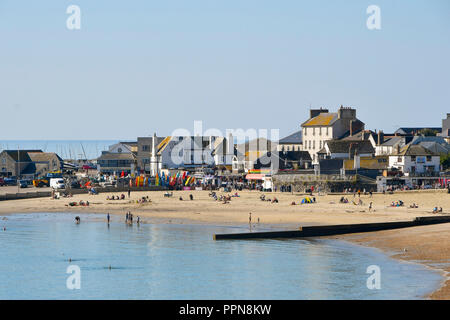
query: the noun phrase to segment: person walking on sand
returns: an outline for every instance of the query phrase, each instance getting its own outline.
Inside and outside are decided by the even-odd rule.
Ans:
[[[251,214],[252,214],[250,211],[249,216],[249,223],[251,226]]]
[[[369,207],[369,212],[371,212],[372,208],[372,202],[370,202]]]
[[[130,198],[131,191],[132,190],[128,189],[128,198]]]

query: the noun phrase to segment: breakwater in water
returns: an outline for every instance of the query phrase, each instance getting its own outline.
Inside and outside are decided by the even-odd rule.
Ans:
[[[437,216],[435,217],[417,217],[413,220],[409,221],[387,222],[379,223],[354,224],[340,225],[313,226],[309,227],[301,227],[297,230],[262,232],[235,233],[225,234],[213,234],[213,240],[266,239],[289,238],[301,238],[327,236],[354,233],[368,232],[404,228],[418,226],[446,223],[450,223],[450,216]]]

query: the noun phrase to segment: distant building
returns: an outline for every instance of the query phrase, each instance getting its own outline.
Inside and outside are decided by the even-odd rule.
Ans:
[[[275,151],[273,152],[269,152],[257,159],[254,165],[254,169],[269,169],[271,174],[275,174],[279,171],[293,171],[311,168],[311,158],[308,151]]]
[[[47,173],[55,171],[62,171],[64,167],[63,161],[56,153],[46,152],[42,152],[42,150],[3,150],[0,154],[0,176],[13,177],[18,177],[32,179],[39,176],[45,176]]]
[[[137,137],[137,168],[138,172],[142,173],[151,174],[151,168],[150,159],[153,157],[152,150],[154,136],[150,137]],[[155,150],[159,150],[157,148],[167,137],[155,137]]]
[[[302,150],[310,153],[313,163],[314,164],[318,163],[318,152],[324,148],[325,140],[341,139],[347,136],[351,136],[356,133],[364,129],[364,123],[356,118],[356,110],[352,108],[345,108],[341,106],[336,113],[330,113],[328,109],[310,109],[310,118],[301,125],[302,129],[302,140],[303,138]]]
[[[265,138],[258,138],[246,142],[241,144],[236,145],[235,153],[232,159],[232,171],[235,173],[246,173],[249,171],[254,169],[254,166],[258,159],[270,151],[277,151],[277,144]]]
[[[428,130],[434,131],[438,134],[440,134],[442,130],[442,128],[436,127],[401,127],[394,132],[394,134],[407,135],[420,135],[423,131]]]
[[[301,151],[302,149],[302,130],[301,130],[291,134],[290,135],[279,140],[277,148],[277,151],[283,152],[286,151]]]
[[[153,176],[165,169],[199,170],[203,168],[208,168],[212,169],[219,165],[223,170],[226,166],[230,171],[234,152],[233,141],[233,136],[226,138],[218,136],[169,136],[162,139],[157,138],[155,133],[151,141],[151,151],[148,152],[149,158],[143,157],[140,161],[144,163],[149,160],[149,173]]]
[[[414,145],[413,144],[409,144],[400,149],[399,145],[396,150],[389,157],[389,168],[395,168],[408,175],[423,174],[427,174],[434,175],[438,173],[440,169],[440,156],[422,146],[418,144]]]
[[[318,153],[320,159],[351,159],[355,156],[362,157],[371,157],[375,155],[375,150],[369,140],[358,140],[354,141],[348,140],[330,140],[324,142],[324,147]]]
[[[442,120],[442,130],[440,136],[446,139],[447,142],[450,143],[450,113],[447,113],[447,118]]]
[[[389,155],[393,153],[399,147],[401,148],[409,143],[413,140],[413,136],[403,136],[399,135],[395,136],[395,135],[390,138],[387,138],[387,140],[384,136],[381,144],[377,144],[375,148],[376,152],[376,156],[387,155]]]
[[[42,177],[47,175],[47,173],[52,172],[63,171],[64,167],[64,160],[55,153],[49,152],[27,152],[30,158],[34,165],[35,171],[35,177]]]
[[[119,142],[119,143],[111,145],[107,151],[103,151],[101,155],[97,160],[97,169],[99,173],[111,175],[119,175],[123,172],[127,175],[135,172],[137,160],[137,142]]]

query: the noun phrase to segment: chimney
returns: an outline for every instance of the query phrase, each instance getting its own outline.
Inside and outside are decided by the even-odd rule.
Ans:
[[[327,113],[330,111],[327,109],[325,109],[321,107],[320,109],[310,109],[310,119],[315,117],[322,113]]]
[[[378,133],[378,135],[377,144],[380,145],[384,143],[384,135],[383,131],[380,130]]]

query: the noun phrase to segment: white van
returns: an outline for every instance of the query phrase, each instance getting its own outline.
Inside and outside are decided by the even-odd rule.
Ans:
[[[54,189],[65,189],[65,184],[63,179],[61,178],[51,178],[50,181],[50,187]]]

